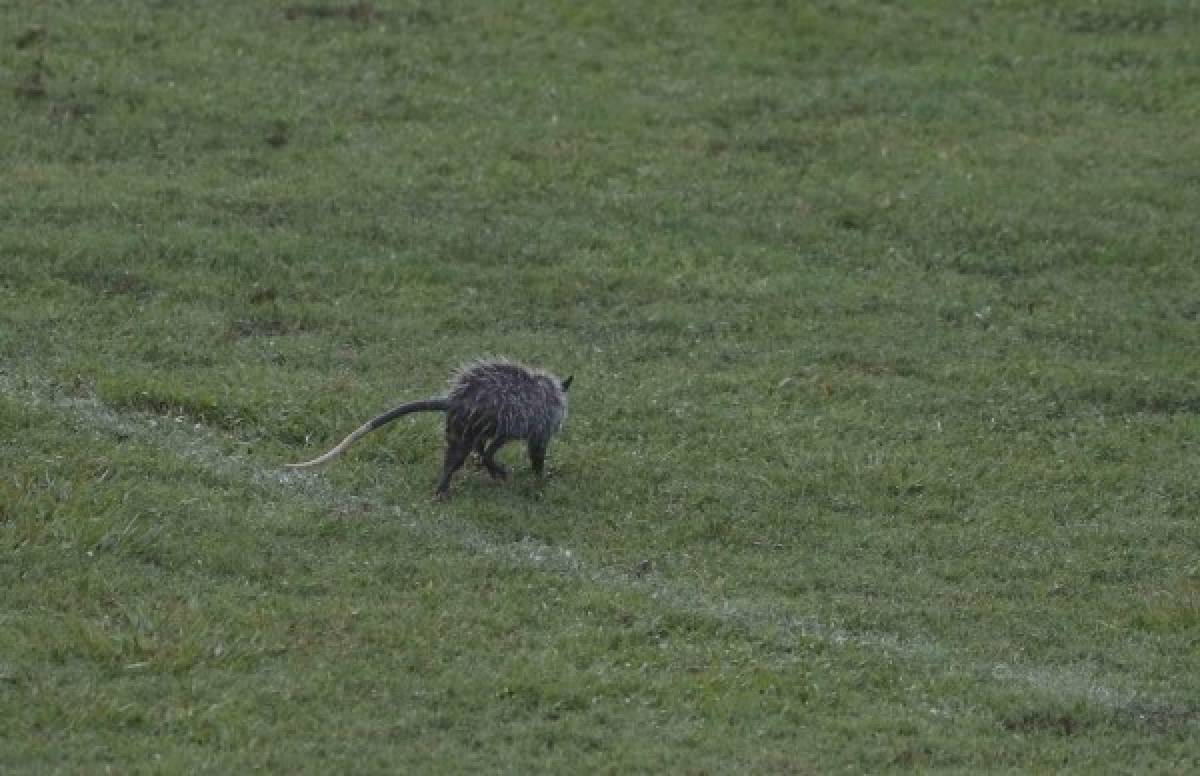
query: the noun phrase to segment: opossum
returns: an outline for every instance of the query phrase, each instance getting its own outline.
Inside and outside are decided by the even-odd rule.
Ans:
[[[560,431],[567,414],[567,394],[574,376],[561,380],[549,373],[502,358],[488,358],[469,363],[452,373],[446,396],[404,403],[366,422],[325,454],[304,463],[288,464],[288,468],[302,468],[322,464],[336,457],[364,435],[402,416],[416,412],[441,411],[446,413],[444,464],[435,492],[439,499],[447,494],[451,477],[463,464],[472,451],[476,452],[491,476],[499,481],[507,476],[507,470],[495,461],[496,452],[509,441],[525,440],[534,473],[542,476],[549,440]]]

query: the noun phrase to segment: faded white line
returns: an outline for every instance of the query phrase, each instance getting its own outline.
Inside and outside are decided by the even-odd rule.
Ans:
[[[590,565],[574,551],[527,537],[515,542],[497,542],[472,524],[444,517],[432,523],[415,520],[395,506],[383,511],[417,534],[440,539],[450,539],[471,552],[523,566],[577,576],[596,585],[642,591],[659,604],[683,613],[713,618],[732,627],[750,631],[774,630],[838,646],[850,646],[884,651],[897,656],[964,670],[984,681],[1023,684],[1062,698],[1082,700],[1113,710],[1172,709],[1174,705],[1104,684],[1089,672],[1024,664],[981,663],[928,641],[880,633],[850,631],[816,619],[743,600],[713,600],[703,594],[676,586],[651,571],[641,575],[624,570]],[[230,443],[229,438],[203,426],[133,411],[117,411],[94,399],[59,395],[48,381],[20,380],[0,373],[0,392],[33,407],[44,406],[73,415],[83,425],[121,434],[164,447],[182,459],[227,479],[242,479],[260,487],[300,496],[329,509],[355,510],[368,499],[335,489],[315,473],[265,467],[255,463],[249,455],[224,452],[219,442]],[[1188,717],[1191,725],[1198,726],[1197,719]]]

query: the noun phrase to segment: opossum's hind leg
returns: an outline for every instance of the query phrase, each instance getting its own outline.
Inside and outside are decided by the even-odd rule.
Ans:
[[[447,433],[447,446],[445,451],[443,469],[435,493],[436,498],[441,499],[447,497],[450,479],[453,475],[464,463],[472,450],[475,446],[476,440],[471,438],[454,437]]]
[[[544,476],[544,464],[548,445],[545,440],[531,439],[528,442],[528,452],[533,470],[538,476]]]
[[[505,468],[495,462],[494,457],[495,453],[504,442],[497,442],[486,435],[481,435],[476,442],[472,461],[476,468],[486,468],[489,474],[496,479],[503,479],[507,474]],[[494,444],[494,448],[489,454],[488,449]]]
[[[507,478],[508,472],[504,466],[496,462],[494,457],[499,450],[508,440],[503,437],[497,437],[487,444],[486,449],[481,452],[481,459],[483,464],[493,479],[499,480],[503,480]]]

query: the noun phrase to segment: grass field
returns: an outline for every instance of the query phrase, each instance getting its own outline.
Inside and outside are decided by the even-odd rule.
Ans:
[[[373,4],[17,1],[0,5],[0,687],[0,772],[785,772],[976,771],[1187,772],[1200,768],[1200,48],[1200,3],[1193,0],[693,2],[377,2]],[[501,456],[516,472],[504,485],[464,471],[445,504],[430,500],[441,458],[440,418],[419,415],[374,434],[317,474],[284,473],[394,402],[437,394],[453,366],[495,352],[575,375],[570,419],[539,482],[515,445]]]

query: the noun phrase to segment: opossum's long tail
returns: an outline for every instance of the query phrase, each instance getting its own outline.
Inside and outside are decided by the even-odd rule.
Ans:
[[[431,411],[446,411],[449,407],[449,401],[444,398],[436,398],[405,403],[368,421],[350,434],[332,449],[315,459],[302,463],[286,464],[287,468],[307,468],[325,463],[341,454],[349,446],[368,433],[398,418],[411,413]]]

